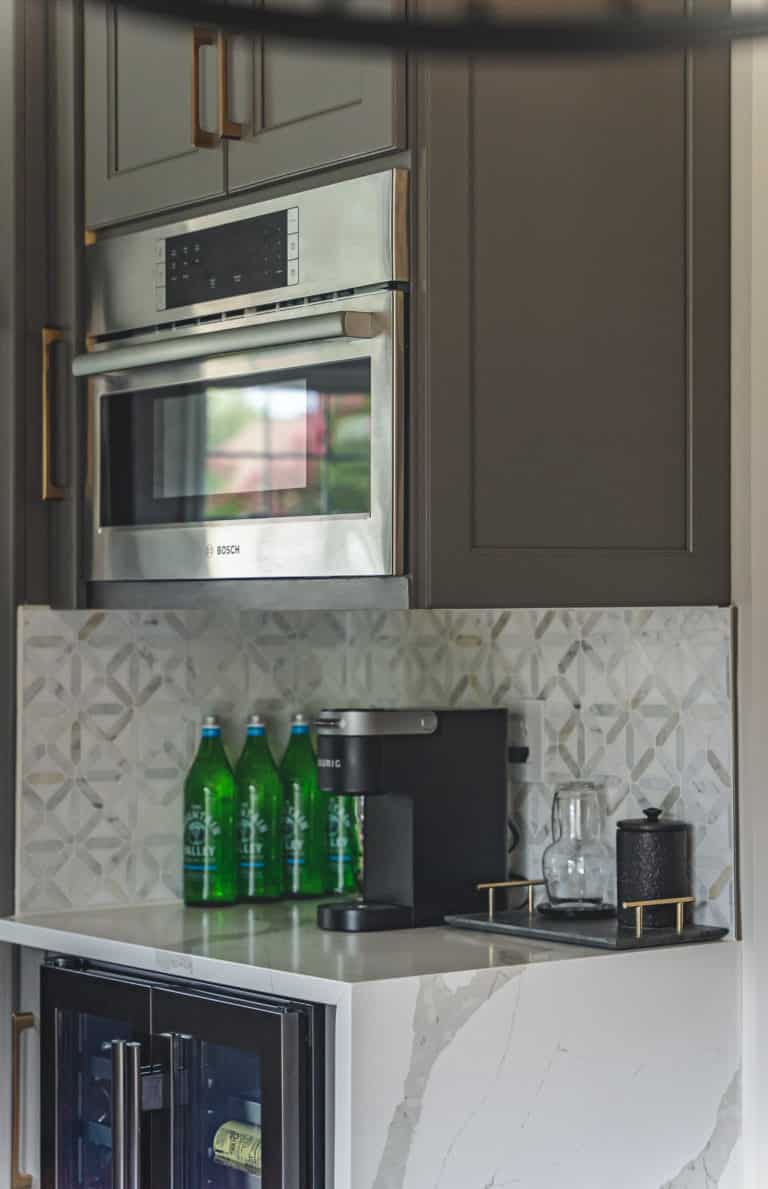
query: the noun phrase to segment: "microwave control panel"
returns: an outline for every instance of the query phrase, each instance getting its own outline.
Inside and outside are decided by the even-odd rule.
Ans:
[[[155,303],[157,311],[185,307],[213,300],[277,289],[300,283],[299,244],[299,209],[295,207],[247,219],[241,219],[198,231],[156,240]]]

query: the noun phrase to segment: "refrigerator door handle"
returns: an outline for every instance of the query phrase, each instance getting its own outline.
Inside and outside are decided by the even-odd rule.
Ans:
[[[158,1047],[159,1067],[163,1072],[164,1089],[162,1107],[167,1113],[167,1128],[165,1157],[161,1162],[165,1167],[158,1170],[159,1182],[166,1189],[181,1189],[185,1182],[184,1169],[177,1167],[177,1157],[182,1158],[179,1130],[183,1125],[178,1111],[187,1105],[186,1095],[180,1081],[184,1074],[183,1063],[184,1045],[192,1038],[179,1034],[168,1032],[153,1034],[153,1044]]]
[[[125,1045],[127,1091],[126,1095],[127,1137],[127,1189],[141,1189],[142,1080],[141,1073],[141,1044],[137,1042],[130,1042]]]
[[[113,1040],[111,1044],[112,1079],[112,1189],[128,1189],[127,1180],[126,1092],[126,1042],[122,1040]]]

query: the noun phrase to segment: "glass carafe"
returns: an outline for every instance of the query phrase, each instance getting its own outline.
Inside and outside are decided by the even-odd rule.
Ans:
[[[572,781],[557,786],[552,807],[552,842],[543,855],[543,872],[549,903],[545,910],[570,915],[612,911],[607,901],[614,877],[614,863],[610,849],[603,840],[605,818],[602,781]]]

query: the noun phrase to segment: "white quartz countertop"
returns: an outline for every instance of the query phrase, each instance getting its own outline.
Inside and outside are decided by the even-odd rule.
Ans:
[[[110,908],[23,915],[0,919],[0,941],[106,962],[278,994],[309,997],[333,1004],[349,985],[423,976],[519,967],[590,957],[609,959],[609,953],[572,946],[439,927],[357,934],[332,933],[316,928],[316,905],[310,901],[196,910],[175,902],[134,907]]]

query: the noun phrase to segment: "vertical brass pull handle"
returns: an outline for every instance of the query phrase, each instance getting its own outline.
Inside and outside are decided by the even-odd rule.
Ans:
[[[200,108],[200,52],[202,48],[207,46],[216,47],[218,43],[218,35],[215,30],[199,26],[193,28],[192,96],[192,139],[195,147],[212,149],[218,147],[219,139],[218,134],[202,129],[200,122],[201,115]]]
[[[42,501],[60,500],[65,498],[65,490],[54,482],[51,475],[52,461],[52,396],[51,373],[51,348],[53,344],[64,339],[63,331],[45,326],[41,331],[42,344],[42,378],[41,383],[42,405],[42,427],[41,460],[42,476],[41,495]]]
[[[218,98],[220,135],[222,139],[238,140],[242,138],[243,132],[243,125],[229,119],[230,96],[229,91],[230,68],[229,55],[229,36],[221,30],[218,35],[218,79],[219,93]]]
[[[12,1109],[11,1132],[11,1189],[30,1189],[33,1182],[33,1176],[20,1170],[21,1146],[21,1036],[24,1031],[34,1027],[34,1016],[30,1013],[12,1012]]]

